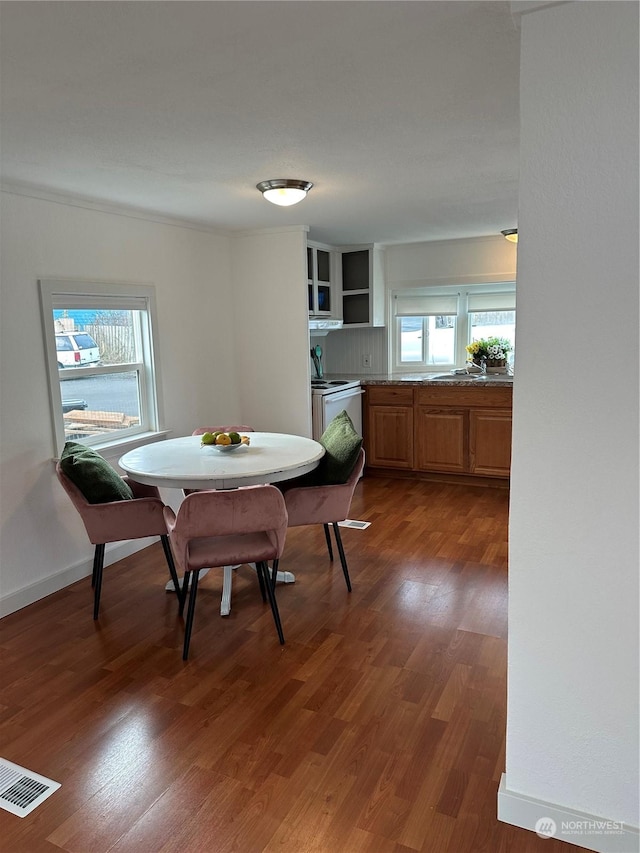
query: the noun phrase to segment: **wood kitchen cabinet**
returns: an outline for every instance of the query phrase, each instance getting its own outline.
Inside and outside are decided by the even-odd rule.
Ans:
[[[440,386],[428,385],[415,389],[416,416],[415,425],[416,470],[447,473],[470,474],[476,476],[507,478],[510,472],[512,387],[462,386]]]
[[[420,474],[447,475],[464,475],[470,478],[508,479],[510,472],[512,387],[412,385],[366,385],[365,447],[367,454],[367,468],[402,469]]]
[[[413,442],[414,431],[413,388],[393,386],[369,386],[365,392],[365,451],[368,466],[411,470],[413,466]]]
[[[474,474],[495,477],[508,477],[510,472],[511,456],[512,409],[503,409],[472,409],[469,413],[469,471]]]
[[[468,469],[467,439],[468,427],[466,410],[451,407],[436,408],[429,406],[417,405],[416,410],[415,433],[415,466],[417,470],[465,473]]]

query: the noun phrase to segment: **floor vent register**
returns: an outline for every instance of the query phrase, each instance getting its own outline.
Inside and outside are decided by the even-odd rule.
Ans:
[[[61,783],[56,782],[0,757],[0,808],[20,817],[24,817],[32,811],[60,787]]]

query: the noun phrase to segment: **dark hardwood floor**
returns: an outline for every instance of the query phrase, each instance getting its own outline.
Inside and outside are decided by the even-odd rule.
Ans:
[[[0,809],[0,849],[5,853],[170,853],[274,853],[481,853],[562,853],[580,849],[496,821],[496,793],[504,762],[507,604],[507,489],[367,478],[356,489],[350,517],[371,521],[368,530],[342,529],[354,589],[348,595],[339,562],[329,563],[322,527],[291,529],[281,568],[296,571],[297,583],[277,588],[287,645],[279,645],[268,604],[262,603],[255,575],[245,566],[235,572],[231,616],[219,617],[222,572],[214,569],[201,583],[189,662],[181,661],[183,627],[174,597],[163,590],[168,574],[159,543],[106,569],[100,619],[94,623],[89,578],[1,620],[0,753],[2,757],[63,783],[61,788],[23,820]]]

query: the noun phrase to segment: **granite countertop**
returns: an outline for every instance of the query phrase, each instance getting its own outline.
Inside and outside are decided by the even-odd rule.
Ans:
[[[359,378],[362,386],[372,385],[441,386],[471,386],[475,385],[490,386],[512,386],[514,376],[504,374],[477,374],[473,375],[461,374],[452,374],[447,372],[442,374],[436,373],[412,374],[376,374],[355,376],[337,375],[327,376],[327,379],[354,379]]]

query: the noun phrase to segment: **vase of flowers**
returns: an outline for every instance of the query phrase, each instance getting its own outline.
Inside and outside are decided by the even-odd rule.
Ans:
[[[473,364],[483,367],[487,373],[507,374],[507,354],[512,349],[511,344],[506,338],[491,337],[486,339],[482,338],[474,341],[466,347],[468,355]]]

